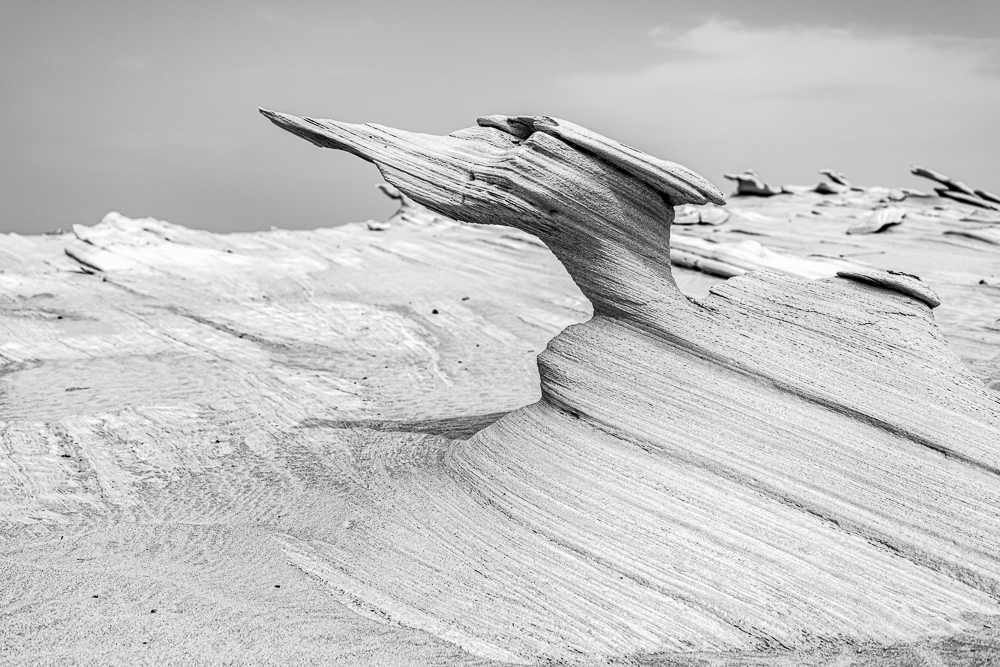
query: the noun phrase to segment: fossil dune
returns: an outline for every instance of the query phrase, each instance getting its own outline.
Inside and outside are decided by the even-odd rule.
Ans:
[[[888,187],[789,192],[773,197],[734,197],[715,224],[672,226],[675,209],[713,211],[722,196],[700,177],[557,118],[488,116],[476,127],[443,137],[268,113],[273,122],[319,145],[348,150],[379,165],[401,206],[393,219],[311,231],[214,234],[110,213],[101,223],[47,236],[0,235],[0,580],[0,649],[5,660],[28,664],[74,663],[488,665],[516,663],[722,665],[979,664],[1000,658],[1000,320],[997,215],[946,196],[893,199]],[[873,234],[846,234],[858,222],[871,222],[891,201],[905,221]]]
[[[289,543],[298,566],[322,578],[358,607],[431,632],[482,656],[515,662],[688,649],[700,651],[809,646],[833,638],[886,643],[957,630],[965,613],[996,613],[1000,582],[1000,403],[947,347],[930,314],[938,297],[917,278],[889,271],[839,272],[838,277],[814,282],[761,271],[731,280],[694,301],[677,290],[668,263],[673,206],[723,201],[712,185],[681,167],[653,159],[564,121],[545,117],[484,117],[476,127],[439,137],[262,111],[273,123],[320,146],[346,150],[376,164],[388,181],[425,207],[460,221],[513,226],[544,241],[595,308],[593,319],[564,330],[539,357],[542,398],[403,473],[386,470],[369,481],[373,502],[359,510],[358,525],[333,544]]]

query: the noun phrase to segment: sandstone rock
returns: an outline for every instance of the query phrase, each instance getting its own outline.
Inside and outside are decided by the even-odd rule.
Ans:
[[[584,235],[571,215],[551,221],[549,234],[569,233],[598,268],[641,284],[623,315],[594,314],[568,271],[536,236],[508,226],[462,224],[411,201],[378,233],[362,222],[326,229],[220,234],[118,215],[51,235],[0,234],[0,561],[3,659],[16,664],[153,663],[499,665],[485,656],[597,666],[612,663],[740,666],[933,664],[980,665],[1000,662],[996,593],[985,594],[996,573],[996,476],[977,464],[976,448],[994,452],[996,396],[1000,396],[1000,295],[996,244],[958,232],[987,235],[999,214],[941,199],[906,198],[906,222],[887,234],[845,235],[843,231],[892,193],[884,187],[820,197],[810,193],[734,199],[729,223],[670,229],[659,187],[568,144],[557,155],[584,153],[569,174],[568,197],[603,236]],[[664,244],[625,244],[634,226],[670,235],[666,247],[701,270],[668,267],[677,290],[647,291],[646,268],[666,265]],[[522,141],[515,150],[540,151],[533,121],[493,117]],[[608,266],[602,250],[628,260],[623,244],[640,258]],[[490,182],[522,182],[526,173],[515,168]],[[496,186],[491,196],[517,204]],[[548,195],[531,202],[549,212]]]
[[[322,539],[283,538],[287,557],[354,609],[444,638],[476,655],[508,661],[603,659],[663,650],[732,651],[772,645],[803,649],[828,640],[889,643],[959,632],[971,614],[997,614],[1000,591],[1000,401],[955,358],[933,321],[929,292],[897,274],[860,273],[813,281],[758,270],[720,284],[704,299],[690,300],[677,290],[668,263],[673,206],[722,201],[718,191],[695,174],[550,117],[485,117],[478,126],[442,137],[264,112],[275,124],[321,146],[343,149],[375,163],[389,182],[429,209],[461,221],[507,225],[539,237],[553,252],[594,307],[594,317],[561,333],[539,357],[542,398],[438,453],[391,450],[387,462],[358,478],[352,530]]]
[[[859,222],[847,230],[846,234],[868,234],[879,233],[902,223],[907,214],[906,210],[898,207],[891,206],[877,209],[863,216]]]
[[[1000,201],[996,196],[982,190],[975,190],[964,183],[953,179],[945,175],[935,171],[914,165],[910,168],[912,174],[932,180],[945,186],[944,188],[934,188],[938,195],[971,205],[994,210],[1000,210]]]
[[[936,293],[929,287],[920,281],[919,277],[895,271],[862,270],[864,271],[841,271],[837,273],[838,277],[847,278],[874,285],[909,296],[925,304],[932,309],[940,306],[941,302]]]
[[[934,188],[939,196],[951,199],[966,204],[982,208],[1000,211],[1000,206],[992,202],[982,198],[977,195],[969,195],[963,192],[951,190],[944,188]]]
[[[835,195],[843,194],[850,191],[850,187],[835,183],[830,183],[825,181],[821,181],[811,189],[818,194]]]
[[[939,172],[914,165],[911,168],[911,173],[917,176],[931,180],[946,186],[946,190],[963,193],[971,197],[977,197],[975,191],[963,182],[957,181]]]
[[[973,192],[981,199],[989,201],[993,203],[1000,204],[1000,196],[994,194],[990,192],[979,189],[977,189]]]
[[[819,173],[826,176],[835,184],[850,189],[852,186],[843,173],[828,169],[820,169]]]
[[[944,231],[944,234],[966,237],[994,245],[1000,245],[1000,229],[993,227],[986,227],[986,228],[951,230]]]
[[[724,174],[724,177],[737,182],[737,196],[753,196],[768,197],[783,193],[781,189],[773,187],[763,182],[754,170],[748,169],[739,174]]]
[[[688,204],[685,204],[675,207],[674,225],[685,225],[702,224],[715,226],[723,224],[729,220],[730,216],[729,212],[724,208],[709,204],[698,206]]]
[[[810,258],[797,257],[789,253],[777,252],[753,240],[723,242],[710,238],[706,239],[678,234],[671,238],[670,261],[675,265],[702,271],[709,274],[727,278],[758,270],[766,270],[806,279],[830,278],[842,271],[856,270],[861,268],[851,262],[839,259],[814,257]]]

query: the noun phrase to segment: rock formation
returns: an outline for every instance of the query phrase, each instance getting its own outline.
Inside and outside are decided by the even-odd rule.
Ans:
[[[826,176],[833,183],[850,190],[853,187],[844,174],[831,169],[820,169],[819,173]]]
[[[699,206],[685,204],[675,207],[674,225],[683,225],[702,224],[715,226],[723,224],[730,219],[730,213],[724,208],[716,206],[712,203]]]
[[[677,289],[668,263],[673,206],[722,201],[714,187],[684,168],[640,153],[567,122],[547,117],[488,116],[478,126],[440,137],[262,111],[273,123],[320,146],[345,150],[376,164],[388,181],[422,205],[458,221],[506,225],[535,235],[550,248],[594,307],[592,319],[564,330],[538,358],[542,398],[438,453],[407,453],[414,465],[381,464],[364,478],[354,520],[334,540],[287,539],[288,557],[359,611],[430,632],[481,656],[513,662],[592,659],[669,650],[744,650],[775,646],[806,649],[831,641],[892,643],[959,632],[971,614],[1000,613],[1000,400],[965,369],[945,343],[930,312],[938,297],[918,279],[898,273],[844,271],[839,277],[812,281],[760,271],[729,280],[703,299],[690,300]]]
[[[842,173],[829,169],[821,169],[819,173],[827,177],[829,181],[821,181],[814,185],[801,185],[787,184],[780,187],[774,187],[762,181],[755,171],[749,169],[741,174],[725,174],[725,178],[737,181],[738,185],[736,196],[747,196],[768,197],[780,194],[789,195],[801,195],[812,193],[823,195],[844,195],[855,194],[870,197],[881,202],[895,202],[902,201],[910,196],[928,196],[923,193],[908,188],[864,187],[852,185]]]
[[[753,240],[725,241],[711,237],[703,238],[677,234],[671,239],[670,260],[673,265],[696,270],[725,278],[742,275],[754,270],[765,270],[806,279],[830,278],[842,271],[862,268],[851,262],[838,258],[814,257],[799,257],[786,252],[777,252]]]
[[[843,194],[852,190],[864,191],[864,188],[857,188],[851,184],[843,174],[830,169],[821,169],[819,173],[827,177],[830,181],[821,181],[810,190],[820,194]],[[784,188],[789,190],[789,185]]]
[[[888,207],[879,208],[865,215],[858,223],[847,230],[846,234],[866,234],[879,233],[902,223],[906,215],[906,211],[901,208],[893,206],[886,206]]]
[[[560,262],[537,237],[510,227],[459,223],[406,198],[381,231],[362,221],[326,229],[218,234],[120,214],[47,235],[0,234],[0,646],[10,663],[501,665],[490,654],[524,662],[565,655],[564,663],[750,667],[930,664],[981,665],[1000,661],[996,595],[984,593],[995,570],[995,476],[945,447],[977,444],[973,422],[990,425],[1000,387],[1000,259],[995,212],[936,197],[905,199],[906,221],[887,234],[845,235],[845,230],[886,203],[866,191],[735,198],[725,225],[692,224],[663,231],[675,264],[667,269],[681,294],[631,308],[674,311],[646,327],[629,314],[597,315]],[[598,189],[634,182],[628,173],[597,159]],[[640,261],[666,265],[666,254],[650,252]]]
[[[921,197],[929,195],[910,188],[888,188],[879,186],[865,187],[852,185],[843,173],[828,169],[820,169],[819,173],[827,177],[829,181],[821,181],[810,188],[799,186],[787,185],[782,188],[786,193],[813,192],[823,195],[847,195],[854,193],[865,195],[881,202],[900,202],[911,196]]]
[[[938,195],[970,205],[993,210],[1000,210],[1000,197],[984,190],[974,189],[962,182],[935,171],[914,165],[910,168],[912,174],[937,182],[944,186],[943,188],[934,188]]]
[[[724,174],[724,177],[737,182],[737,189],[736,196],[751,196],[768,197],[783,193],[782,189],[773,187],[762,181],[757,173],[753,169],[748,169],[743,172],[738,174]]]
[[[980,228],[957,230],[950,230],[943,232],[948,235],[961,236],[970,238],[994,245],[1000,245],[1000,229],[993,227]]]

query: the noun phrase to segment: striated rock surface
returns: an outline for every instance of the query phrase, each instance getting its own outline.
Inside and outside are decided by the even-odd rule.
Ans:
[[[944,188],[934,188],[939,196],[955,200],[967,204],[987,209],[1000,211],[1000,197],[989,192],[979,189],[974,189],[962,182],[951,178],[939,172],[914,165],[910,168],[912,174],[940,183]]]
[[[539,357],[542,398],[409,469],[375,474],[365,485],[374,501],[358,508],[357,524],[334,541],[288,540],[290,559],[340,592],[345,603],[448,639],[476,654],[505,661],[569,660],[661,651],[814,648],[826,641],[897,643],[961,630],[968,614],[1000,612],[1000,401],[950,352],[930,313],[938,298],[914,277],[881,271],[843,272],[831,279],[812,281],[761,271],[730,280],[698,301],[680,293],[669,267],[671,207],[722,200],[712,186],[678,166],[648,158],[564,121],[545,117],[485,117],[478,126],[442,137],[264,112],[275,124],[321,146],[347,150],[376,164],[388,181],[426,207],[462,221],[508,225],[539,237],[563,264],[595,310],[593,318],[556,336]]]
[[[685,190],[686,169],[648,160],[580,129],[500,118],[488,120],[522,137],[511,150],[535,151],[546,134],[597,175],[582,182],[567,171],[568,212],[643,210],[648,245],[590,234],[601,227],[548,217],[550,198],[532,200],[551,235],[566,229],[597,261],[582,267],[586,280],[618,289],[600,271],[628,269],[635,278],[663,277],[666,258],[680,252],[746,275],[728,280],[673,265],[665,298],[638,287],[623,312],[597,315],[556,257],[535,236],[507,226],[465,225],[404,199],[384,230],[360,223],[312,231],[211,234],[160,221],[111,214],[98,224],[48,236],[0,235],[0,558],[2,655],[9,663],[490,665],[521,662],[701,665],[987,664],[1000,658],[995,581],[996,483],[973,450],[1000,388],[1000,278],[998,246],[960,231],[986,235],[995,214],[945,199],[905,200],[906,222],[886,234],[847,236],[845,230],[886,202],[870,188],[833,195],[805,192],[730,202],[728,223],[669,228],[670,202],[700,196]],[[543,182],[554,171],[484,170],[485,192],[517,202],[500,184]]]
[[[715,237],[693,237],[678,234],[672,238],[670,253],[670,261],[674,266],[687,268],[726,278],[740,275],[757,270],[768,270],[791,276],[809,279],[834,277],[839,271],[859,268],[856,263],[844,259],[823,257],[800,257],[784,252],[777,252],[753,240],[723,241]]]
[[[899,207],[891,206],[877,209],[862,217],[859,223],[849,228],[846,233],[849,234],[868,234],[879,233],[902,223],[906,215],[906,210]]]

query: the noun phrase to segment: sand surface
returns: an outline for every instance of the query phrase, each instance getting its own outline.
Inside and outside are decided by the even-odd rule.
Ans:
[[[664,348],[660,338],[592,313],[591,304],[546,246],[522,230],[457,223],[431,215],[397,216],[385,230],[362,222],[327,230],[221,235],[119,216],[60,235],[0,238],[0,645],[0,661],[21,664],[494,664],[503,663],[783,665],[987,664],[1000,658],[1000,483],[1000,248],[982,231],[1000,228],[973,208],[940,198],[906,199],[904,222],[876,235],[845,233],[883,203],[877,196],[800,194],[730,200],[725,224],[674,226],[673,236],[706,259],[748,270],[763,261],[771,271],[730,279],[674,267],[679,291],[710,306],[681,321],[703,344],[726,325],[741,326],[732,357],[752,370]],[[832,267],[885,268],[918,275],[941,299],[940,307],[843,278],[801,277],[805,260]]]

